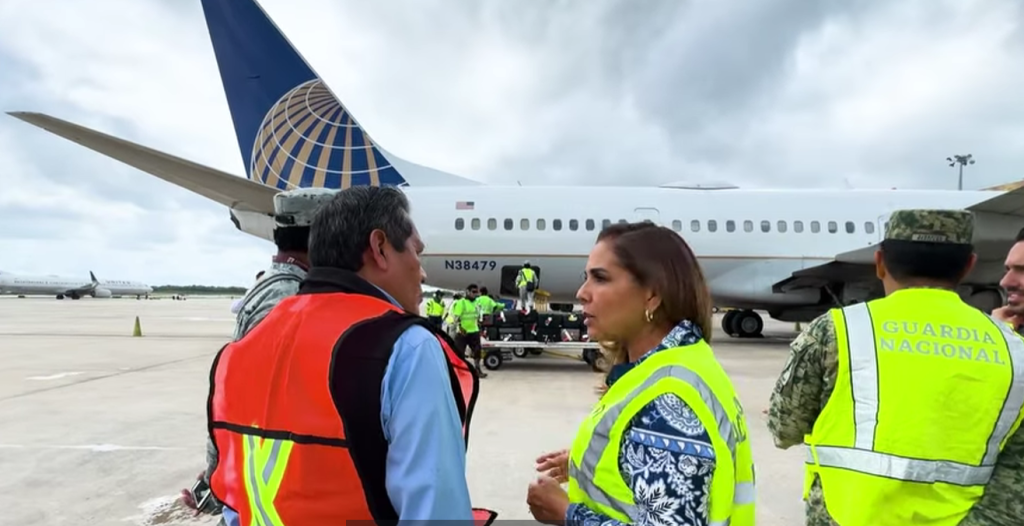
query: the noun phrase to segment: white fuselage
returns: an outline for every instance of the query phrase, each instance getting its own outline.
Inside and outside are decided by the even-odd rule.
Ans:
[[[679,232],[698,257],[717,305],[751,308],[815,304],[821,293],[809,290],[783,294],[772,293],[772,285],[796,271],[832,261],[836,255],[875,244],[882,239],[885,224],[892,210],[910,208],[964,208],[1000,194],[988,191],[845,190],[700,190],[671,188],[603,187],[509,187],[483,186],[435,187],[403,187],[411,202],[413,218],[426,245],[422,260],[429,286],[459,290],[472,282],[498,292],[503,267],[517,270],[526,260],[540,269],[541,289],[551,294],[549,302],[572,303],[583,278],[587,257],[604,222],[650,220]],[[270,224],[253,214],[239,223],[242,230],[269,239]],[[473,202],[472,210],[457,209],[456,202]],[[1002,235],[1019,226],[1005,224]]]
[[[133,281],[123,280],[99,280],[94,288],[92,280],[53,276],[34,276],[6,273],[0,273],[0,294],[37,295],[62,295],[77,291],[98,297],[147,295],[152,292],[152,288],[145,284]]]

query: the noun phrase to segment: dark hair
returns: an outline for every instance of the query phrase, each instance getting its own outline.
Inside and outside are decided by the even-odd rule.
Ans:
[[[487,287],[481,287],[479,290],[479,292],[483,295],[488,295],[489,293]]]
[[[369,248],[370,234],[375,230],[382,230],[390,243],[400,252],[404,252],[413,229],[408,198],[395,187],[356,186],[340,191],[334,198],[322,207],[315,217],[310,230],[309,255],[311,265],[319,267],[333,267],[356,272],[363,268],[363,254]]]
[[[945,283],[955,287],[964,276],[973,251],[973,246],[969,244],[953,244],[909,241],[905,240],[887,239],[881,243],[882,260],[889,274],[898,282],[916,279],[923,279]]]
[[[1024,228],[1022,228],[1017,234],[1015,239],[1015,243],[1019,242],[1024,241]]]
[[[598,242],[607,240],[619,262],[640,285],[651,288],[661,297],[661,304],[652,315],[655,321],[674,325],[684,320],[690,320],[700,328],[704,340],[710,343],[712,335],[712,302],[710,292],[696,257],[681,236],[666,227],[656,225],[648,220],[641,222],[612,224],[602,230],[597,238]]]
[[[306,226],[300,227],[278,227],[273,232],[274,241],[279,251],[303,252],[307,252],[309,247],[310,227]]]
[[[474,283],[472,283],[467,286],[466,290],[478,290],[478,286]]]

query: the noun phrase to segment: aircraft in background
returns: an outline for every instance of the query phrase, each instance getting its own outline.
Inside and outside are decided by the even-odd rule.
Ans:
[[[139,282],[124,280],[98,280],[94,273],[90,271],[90,280],[56,276],[34,276],[15,274],[7,272],[0,272],[0,294],[33,295],[54,295],[59,301],[66,297],[77,300],[84,296],[90,296],[96,298],[106,298],[127,296],[146,297],[153,291],[152,287]]]
[[[734,308],[722,320],[723,329],[735,336],[759,335],[764,325],[758,309],[782,321],[809,321],[829,308],[878,297],[883,292],[874,272],[872,257],[891,211],[902,208],[967,208],[977,213],[976,245],[980,262],[960,290],[965,300],[987,311],[1004,302],[998,285],[1004,257],[1018,229],[1024,224],[1024,188],[979,191],[899,190],[749,190],[728,186],[698,187],[681,183],[652,187],[533,187],[488,185],[405,161],[378,146],[254,0],[201,0],[247,178],[243,178],[40,113],[12,112],[12,116],[225,205],[238,230],[272,240],[272,197],[281,190],[302,187],[400,186],[412,203],[412,215],[427,245],[422,259],[430,286],[460,291],[473,282],[507,297],[515,297],[514,277],[525,260],[538,269],[541,292],[553,309],[571,310],[589,252],[601,227],[614,222],[649,220],[668,226],[685,237],[700,261],[717,306]]]

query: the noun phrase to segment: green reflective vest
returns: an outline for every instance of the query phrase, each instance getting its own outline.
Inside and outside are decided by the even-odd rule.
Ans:
[[[478,320],[479,316],[476,306],[473,301],[463,298],[456,301],[453,305],[451,311],[451,316],[458,320],[461,328],[467,333],[479,332]]]
[[[702,340],[696,344],[664,350],[651,355],[616,381],[581,425],[570,452],[569,469],[569,499],[622,522],[636,523],[637,512],[633,494],[619,470],[618,459],[624,431],[631,419],[648,403],[664,393],[676,394],[691,407],[708,431],[716,454],[716,467],[712,475],[709,500],[710,524],[714,526],[753,526],[755,517],[754,466],[744,413],[731,381],[715,358],[709,345]]]
[[[532,268],[521,268],[517,276],[516,287],[519,288],[524,287],[527,283],[535,281],[535,274]]]
[[[806,439],[807,449],[805,496],[818,475],[827,511],[837,523],[847,526],[883,526],[913,524],[957,526],[982,495],[1004,444],[1020,425],[1024,400],[1024,340],[1008,326],[963,302],[955,292],[937,289],[902,289],[880,299],[830,311],[835,328],[838,364],[836,386]]]
[[[498,309],[499,305],[495,300],[488,296],[479,296],[474,302],[478,310],[481,315],[487,315],[491,314]]]
[[[429,298],[426,304],[426,313],[428,317],[439,317],[443,315],[444,309],[444,305],[439,301],[433,298]]]

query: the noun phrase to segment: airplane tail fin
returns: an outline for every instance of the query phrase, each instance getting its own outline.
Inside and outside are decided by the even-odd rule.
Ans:
[[[297,51],[255,0],[202,0],[202,6],[248,179],[284,190],[300,187],[405,186],[409,184],[329,88]]]
[[[94,271],[89,271],[90,276],[92,284],[98,284],[99,282],[94,273],[92,272]]]
[[[1024,187],[1024,180],[1020,180],[981,189],[983,190],[990,191],[1012,191],[1022,187]]]

